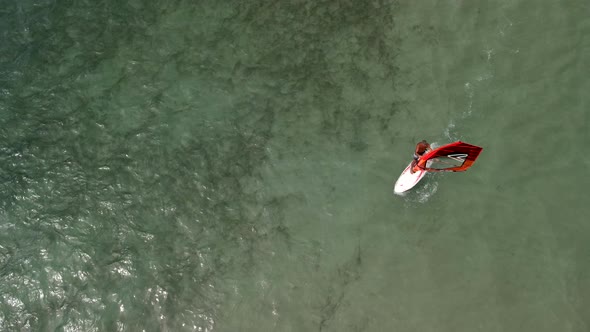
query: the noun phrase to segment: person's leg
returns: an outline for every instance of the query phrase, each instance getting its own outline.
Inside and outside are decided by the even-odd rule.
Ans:
[[[411,164],[410,167],[410,172],[411,174],[415,173],[414,169],[415,165],[416,167],[417,161],[418,160],[414,159]]]

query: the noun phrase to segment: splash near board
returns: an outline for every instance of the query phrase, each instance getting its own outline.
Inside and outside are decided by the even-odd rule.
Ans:
[[[459,141],[439,147],[423,155],[419,160],[417,164],[414,168],[414,174],[410,170],[412,163],[406,167],[396,182],[394,188],[394,193],[400,194],[413,188],[424,176],[428,172],[460,172],[465,171],[471,167],[483,149],[480,147]]]

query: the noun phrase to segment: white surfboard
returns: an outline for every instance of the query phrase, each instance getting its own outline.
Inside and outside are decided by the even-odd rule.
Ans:
[[[411,189],[426,175],[427,171],[423,170],[416,171],[413,174],[409,171],[412,164],[411,162],[404,170],[396,182],[394,188],[394,194],[400,194]]]

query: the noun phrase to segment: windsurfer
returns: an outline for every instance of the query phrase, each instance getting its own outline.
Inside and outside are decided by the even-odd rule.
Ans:
[[[422,141],[417,143],[413,157],[413,160],[410,168],[410,172],[411,174],[415,173],[415,169],[421,157],[427,152],[431,150],[431,146],[430,145],[426,140],[422,140]]]

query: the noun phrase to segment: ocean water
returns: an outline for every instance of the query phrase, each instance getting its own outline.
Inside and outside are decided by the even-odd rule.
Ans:
[[[328,1],[4,1],[0,7],[0,331],[588,331],[590,327],[590,240],[589,171],[590,5],[587,1]],[[430,174],[407,196],[392,195],[393,183],[410,160],[415,143],[422,138],[439,145],[459,139],[485,148],[474,166],[466,173]]]

